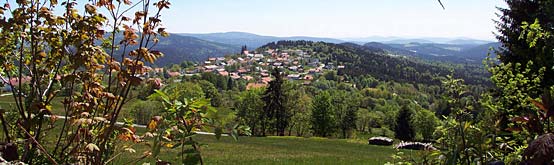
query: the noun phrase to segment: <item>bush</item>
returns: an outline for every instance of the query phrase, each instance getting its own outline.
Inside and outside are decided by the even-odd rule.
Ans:
[[[130,106],[131,110],[131,116],[135,119],[135,123],[138,124],[144,125],[148,124],[152,116],[159,115],[163,109],[163,106],[161,102],[155,101],[143,101],[139,100],[134,103]]]
[[[435,115],[434,113],[428,110],[423,109],[415,114],[415,116],[413,122],[414,127],[417,133],[418,134],[422,137],[424,141],[429,141],[433,140],[433,133],[435,132],[436,128],[439,124],[439,120]]]

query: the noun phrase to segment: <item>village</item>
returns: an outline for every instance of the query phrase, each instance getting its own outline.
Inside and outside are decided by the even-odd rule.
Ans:
[[[309,85],[316,78],[325,72],[334,71],[345,68],[345,66],[337,65],[332,62],[322,62],[319,58],[313,57],[313,54],[299,50],[286,50],[270,49],[260,52],[250,51],[243,47],[240,54],[232,55],[228,55],[224,57],[211,57],[206,60],[196,64],[192,67],[188,67],[179,71],[166,71],[169,77],[192,76],[210,72],[223,76],[228,76],[233,79],[243,79],[248,81],[247,89],[253,88],[266,87],[272,79],[271,72],[274,68],[280,68],[286,79],[293,81],[301,81],[305,85]],[[163,68],[153,68],[154,73],[164,73]]]

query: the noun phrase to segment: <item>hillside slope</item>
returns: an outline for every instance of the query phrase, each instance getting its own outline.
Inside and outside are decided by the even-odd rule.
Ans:
[[[185,61],[201,61],[205,60],[210,57],[221,57],[228,54],[234,54],[240,52],[240,47],[236,46],[213,42],[200,39],[193,37],[183,36],[172,34],[168,37],[159,37],[159,43],[152,48],[154,50],[160,51],[164,53],[164,56],[155,61],[155,63],[150,65],[165,66],[173,64],[179,64]],[[136,49],[136,47],[132,47],[126,50]],[[115,54],[120,54],[122,50],[120,50]],[[120,40],[121,36],[118,36],[117,41]]]
[[[480,64],[486,56],[489,51],[489,48],[497,48],[501,45],[498,43],[489,43],[481,45],[440,44],[432,43],[419,43],[397,44],[390,44],[374,42],[370,42],[363,45],[368,48],[379,48],[385,50],[388,54],[407,56],[416,57],[421,59],[441,62],[462,63],[467,63]]]
[[[154,48],[163,52],[164,52],[165,56],[156,61],[156,65],[164,66],[169,64],[180,63],[185,60],[197,61],[201,61],[206,59],[209,57],[220,57],[229,54],[237,53],[240,51],[240,47],[224,44],[208,41],[192,37],[182,36],[174,34],[167,38],[161,38],[159,44]]]
[[[280,41],[265,45],[259,49],[260,51],[266,49],[298,49],[303,50],[312,54],[323,62],[344,65],[346,68],[338,73],[354,77],[365,75],[370,75],[384,81],[390,81],[429,84],[437,85],[441,84],[442,79],[454,71],[455,77],[464,78],[468,84],[487,84],[488,80],[486,77],[487,72],[479,65],[467,65],[447,63],[431,63],[411,58],[407,58],[402,56],[389,56],[385,50],[378,48],[371,48],[351,43],[335,44],[322,42],[300,41]]]

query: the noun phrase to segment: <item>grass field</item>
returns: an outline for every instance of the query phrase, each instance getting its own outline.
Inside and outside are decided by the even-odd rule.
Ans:
[[[364,142],[339,139],[307,138],[291,137],[241,137],[237,142],[229,137],[224,137],[217,141],[214,136],[203,135],[196,137],[199,141],[207,145],[202,148],[202,154],[206,164],[382,164],[392,161],[391,156],[397,151],[390,146],[371,146]],[[161,155],[162,160],[178,163],[180,160],[178,156],[178,150],[164,149]],[[139,149],[135,155],[119,158],[114,164],[126,164],[134,158],[138,158],[143,152]],[[405,153],[409,154],[413,151],[404,151]],[[146,162],[154,160],[143,160]]]
[[[64,106],[62,102],[64,98],[62,97],[55,97],[51,102],[53,108],[52,111],[53,114],[63,116],[65,115],[64,110]],[[16,103],[14,100],[13,96],[9,95],[11,96],[0,96],[0,108],[2,108],[8,110],[15,110],[16,108]],[[129,104],[125,104],[122,111],[121,115],[120,113],[121,119],[126,118],[132,117],[132,114],[127,110],[126,109],[125,105],[131,105]]]
[[[16,103],[12,95],[8,95],[10,96],[0,96],[0,108],[8,109],[15,109],[16,107]],[[64,109],[63,111],[63,107],[62,100],[63,102],[63,97],[55,97],[51,102],[53,109],[53,113],[61,115],[63,115]]]

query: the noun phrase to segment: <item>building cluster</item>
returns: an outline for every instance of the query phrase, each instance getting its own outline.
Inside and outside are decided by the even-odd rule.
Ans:
[[[191,69],[185,71],[188,75],[206,72],[210,72],[218,74],[222,76],[228,76],[234,79],[243,79],[249,82],[246,88],[262,87],[267,86],[272,79],[271,73],[274,68],[280,68],[284,73],[286,79],[297,81],[303,81],[304,84],[310,84],[312,80],[320,74],[330,70],[343,69],[345,66],[337,66],[331,62],[324,63],[317,58],[313,54],[300,50],[278,50],[270,49],[263,52],[251,52],[247,50],[243,50],[240,55],[213,58],[209,58],[197,66]]]

